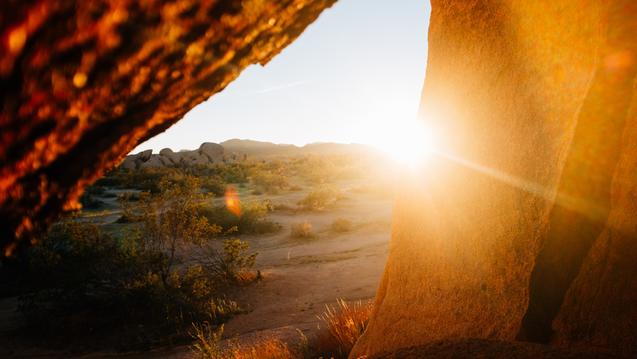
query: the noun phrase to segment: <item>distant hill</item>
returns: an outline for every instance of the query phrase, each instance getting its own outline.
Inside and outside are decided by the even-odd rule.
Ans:
[[[267,142],[243,139],[233,139],[219,143],[227,152],[256,157],[262,157],[277,156],[281,155],[290,156],[310,154],[345,154],[369,152],[375,150],[371,146],[359,144],[325,143],[312,143],[301,147],[289,144],[278,144]]]
[[[288,155],[297,152],[299,147],[289,144],[277,144],[269,142],[258,141],[245,139],[232,139],[219,143],[227,152],[233,152],[239,154],[246,154],[250,156],[260,156],[283,155]]]

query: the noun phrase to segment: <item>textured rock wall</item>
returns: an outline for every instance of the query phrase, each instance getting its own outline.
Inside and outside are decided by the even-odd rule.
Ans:
[[[0,246],[4,255],[10,254],[18,244],[49,223],[65,208],[73,208],[84,187],[118,162],[140,142],[163,131],[196,105],[222,89],[250,64],[265,63],[299,35],[325,9],[336,0],[176,0],[166,1],[100,0],[92,1],[70,0],[8,0],[0,2]]]
[[[422,116],[438,139],[438,151],[421,173],[413,174],[395,208],[390,253],[368,329],[354,349],[352,357],[453,338],[515,339],[564,345],[598,346],[629,355],[637,355],[637,219],[634,215],[637,199],[635,169],[637,162],[634,81],[637,56],[635,49],[637,11],[632,1],[544,1],[432,0],[428,65],[422,101]]]

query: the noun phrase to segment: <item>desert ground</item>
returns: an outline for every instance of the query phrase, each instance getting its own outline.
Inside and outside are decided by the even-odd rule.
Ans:
[[[328,210],[317,212],[274,211],[269,218],[282,225],[282,230],[275,234],[262,236],[242,236],[258,254],[256,267],[263,274],[263,280],[240,290],[238,300],[250,308],[249,312],[232,318],[225,326],[224,336],[226,340],[250,343],[265,338],[277,338],[293,345],[300,339],[298,330],[308,337],[316,334],[319,323],[317,316],[323,313],[326,305],[334,305],[337,298],[349,301],[368,301],[374,298],[386,260],[391,227],[392,197],[357,192],[358,182],[340,182],[339,186],[346,195]],[[252,196],[246,190],[245,201],[268,198],[275,204],[295,204],[310,191],[303,190],[286,194]],[[135,358],[161,357],[166,358],[182,358],[190,355],[187,347],[161,348],[149,353],[131,354]],[[311,223],[317,237],[309,239],[290,238],[290,226],[300,222]],[[336,218],[348,218],[355,226],[348,233],[335,233],[330,226]]]
[[[237,186],[240,200],[245,203],[268,200],[275,209],[267,214],[267,220],[280,224],[280,230],[269,234],[240,234],[240,239],[249,243],[251,252],[259,253],[254,268],[261,279],[228,293],[245,309],[245,313],[234,316],[225,325],[223,342],[252,343],[264,338],[275,338],[295,346],[303,336],[310,338],[316,335],[319,329],[318,316],[325,311],[327,305],[334,305],[339,298],[348,302],[373,300],[386,260],[391,227],[392,197],[388,192],[370,189],[368,178],[356,178],[346,180],[333,181],[330,186],[339,190],[340,198],[325,209],[312,211],[299,209],[296,205],[316,187],[309,185],[300,185],[294,190],[287,190],[274,194],[256,194],[251,183]],[[122,225],[117,220],[123,215],[115,195],[137,191],[126,189],[108,189],[104,195],[96,197],[104,204],[99,210],[85,210],[77,220],[95,223],[117,232]],[[94,357],[109,356],[181,358],[192,356],[188,344],[155,348],[150,351],[80,353],[78,357]],[[17,301],[13,298],[2,300],[2,331],[15,330],[21,317],[15,312]],[[23,355],[60,356],[61,352],[36,349],[15,348],[9,345],[5,355]],[[310,223],[312,234],[307,238],[297,238],[291,234],[291,228],[298,223]],[[332,226],[336,219],[346,219],[352,225],[346,230],[336,231]],[[223,205],[223,196],[211,200],[217,205]],[[292,179],[293,182],[303,183],[302,179]],[[64,356],[74,355],[65,351]]]

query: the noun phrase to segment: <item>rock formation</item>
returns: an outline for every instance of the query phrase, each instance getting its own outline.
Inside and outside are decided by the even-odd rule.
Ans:
[[[357,344],[351,357],[375,354],[455,338],[484,338],[511,341],[516,339],[547,344],[604,348],[628,357],[637,355],[637,168],[637,103],[634,93],[637,64],[637,3],[631,0],[545,1],[452,1],[432,0],[428,65],[421,106],[423,119],[437,136],[440,147],[422,175],[414,177],[395,207],[390,254],[368,329]]]
[[[203,143],[199,149],[191,151],[184,151],[174,152],[169,148],[162,149],[158,154],[152,154],[152,150],[146,150],[136,154],[128,155],[120,165],[123,168],[133,170],[143,168],[150,168],[180,166],[205,165],[225,162],[236,159],[236,155],[232,154],[226,154],[225,150],[221,145],[213,143]]]
[[[336,0],[250,0],[236,1],[194,0],[144,1],[120,0],[107,1],[53,0],[8,0],[0,3],[0,194],[0,247],[3,255],[10,255],[17,245],[48,224],[64,209],[74,208],[83,188],[115,165],[138,144],[168,128],[194,106],[220,91],[248,65],[257,63],[264,64],[298,36],[324,9],[332,5]]]

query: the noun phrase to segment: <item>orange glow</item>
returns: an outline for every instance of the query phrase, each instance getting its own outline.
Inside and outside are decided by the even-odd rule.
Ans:
[[[21,51],[26,41],[27,37],[27,33],[25,27],[19,27],[10,32],[8,38],[8,43],[9,51],[15,54]]]
[[[231,185],[226,190],[224,197],[225,197],[225,201],[226,207],[228,211],[237,216],[241,216],[241,205],[238,193]]]
[[[79,72],[74,75],[73,80],[74,85],[78,88],[82,88],[86,84],[87,78],[86,74],[82,72]]]

